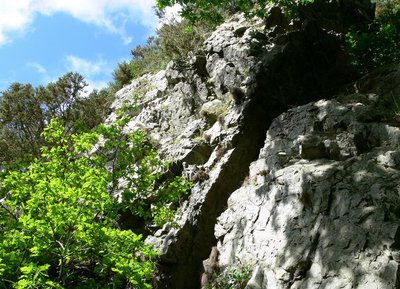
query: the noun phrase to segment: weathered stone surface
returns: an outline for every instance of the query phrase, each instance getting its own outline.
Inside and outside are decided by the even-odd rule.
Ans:
[[[342,95],[338,100],[322,100],[292,109],[275,119],[268,130],[266,140],[258,160],[252,163],[248,182],[229,197],[227,210],[219,217],[215,230],[220,255],[219,264],[223,269],[235,264],[237,258],[253,267],[255,274],[248,284],[250,288],[399,288],[400,237],[400,173],[399,169],[400,129],[385,123],[386,111],[379,111],[381,122],[365,122],[364,113],[375,109],[385,96],[372,94],[365,90],[363,94]],[[391,69],[391,75],[386,75],[386,79],[390,79],[400,71],[400,65]],[[387,84],[398,90],[400,83],[398,79]],[[372,92],[385,86],[379,81],[379,87],[368,86]]]
[[[181,174],[194,183],[189,199],[182,201],[180,212],[176,219],[177,229],[166,226],[145,239],[155,245],[160,254],[157,288],[199,289],[203,261],[220,238],[221,263],[228,265],[235,253],[239,256],[246,250],[247,238],[254,238],[258,245],[245,254],[256,259],[277,255],[277,251],[263,252],[275,227],[268,227],[268,231],[247,231],[248,226],[266,222],[271,211],[276,210],[276,224],[286,223],[285,209],[290,209],[294,217],[304,206],[293,201],[301,198],[307,206],[314,203],[313,195],[286,197],[280,187],[275,188],[271,196],[287,206],[281,207],[272,203],[265,207],[265,194],[269,185],[260,185],[272,178],[282,181],[283,176],[294,174],[289,190],[301,191],[305,187],[313,188],[307,179],[327,178],[317,198],[320,203],[329,203],[325,198],[334,165],[372,151],[382,135],[364,135],[365,127],[375,132],[372,125],[361,123],[350,130],[341,129],[353,121],[350,110],[360,110],[360,118],[368,115],[361,106],[336,106],[335,102],[323,101],[290,111],[272,124],[267,142],[275,144],[264,148],[263,154],[268,155],[253,163],[250,168],[250,184],[256,181],[259,185],[255,194],[252,185],[243,187],[227,202],[229,195],[242,186],[251,164],[257,157],[265,139],[265,134],[273,119],[291,107],[330,97],[345,83],[350,81],[347,61],[343,54],[341,35],[326,27],[347,26],[341,21],[352,19],[332,17],[341,9],[335,1],[316,1],[316,7],[324,12],[331,11],[329,25],[319,25],[322,18],[310,10],[293,23],[288,23],[276,9],[269,24],[259,19],[248,20],[242,15],[236,15],[216,29],[204,43],[204,56],[191,55],[187,60],[171,62],[165,70],[153,75],[144,75],[120,91],[113,107],[117,110],[137,97],[137,108],[129,112],[134,116],[126,129],[144,129],[162,158],[173,162],[170,169],[173,174]],[[299,257],[296,266],[289,262],[276,272],[266,270],[265,263],[258,263],[247,288],[265,288],[266,281],[271,288],[283,278],[299,278],[310,271],[308,259],[304,261]],[[394,149],[378,159],[388,166],[397,167],[398,158]],[[326,116],[328,112],[344,121],[336,129]],[[331,158],[331,163],[317,168],[314,162],[323,158]],[[220,216],[216,237],[213,230],[217,220],[227,206],[234,211]],[[331,139],[323,134],[324,126],[337,131]],[[316,177],[302,179],[303,174],[315,168]],[[314,244],[317,234],[302,237]],[[307,256],[314,254],[299,240]],[[308,226],[315,226],[315,220],[303,221]],[[113,112],[108,121],[114,121],[117,115]],[[307,115],[318,116],[319,124]],[[246,208],[244,215],[236,215],[242,208]],[[288,167],[301,158],[303,163]],[[291,118],[289,127],[282,121]]]

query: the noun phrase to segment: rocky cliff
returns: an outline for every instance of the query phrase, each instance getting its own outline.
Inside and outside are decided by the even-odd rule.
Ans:
[[[123,105],[138,99],[138,107],[127,129],[144,129],[163,159],[172,161],[171,174],[182,175],[194,183],[189,198],[183,201],[174,228],[167,225],[145,239],[161,251],[155,283],[156,288],[188,289],[201,287],[201,276],[206,268],[205,284],[213,279],[233,276],[225,273],[236,267],[246,267],[247,274],[239,288],[400,288],[398,269],[400,242],[399,221],[400,217],[399,196],[400,135],[399,124],[390,106],[395,106],[394,97],[400,94],[400,66],[395,66],[381,70],[356,82],[343,49],[343,31],[351,24],[360,25],[374,13],[369,1],[330,2],[318,1],[315,5],[301,10],[299,18],[289,23],[278,8],[271,8],[269,18],[248,20],[238,14],[216,29],[204,43],[204,55],[192,55],[186,60],[171,62],[165,70],[153,75],[143,75],[120,91],[109,121],[115,119],[115,112]],[[213,256],[202,265],[212,250]]]

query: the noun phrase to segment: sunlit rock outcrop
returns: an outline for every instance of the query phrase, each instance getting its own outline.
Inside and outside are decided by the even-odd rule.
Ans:
[[[201,276],[205,266],[210,281],[210,268],[221,275],[240,264],[251,272],[242,285],[254,288],[400,288],[397,276],[400,244],[399,217],[399,152],[400,135],[397,117],[387,109],[388,104],[393,104],[391,94],[399,94],[399,68],[395,66],[378,72],[353,84],[354,73],[343,50],[343,31],[352,24],[363,25],[373,12],[370,1],[316,1],[315,5],[300,11],[300,18],[290,22],[285,20],[279,8],[272,8],[269,19],[247,19],[242,15],[236,15],[217,28],[205,42],[203,55],[191,55],[185,60],[171,62],[166,69],[156,74],[142,76],[120,91],[108,121],[115,120],[117,110],[136,101],[135,108],[127,111],[134,116],[126,130],[141,129],[147,132],[150,140],[162,158],[171,161],[170,174],[184,176],[193,183],[190,196],[181,202],[175,226],[167,225],[146,235],[146,240],[159,250],[158,270],[154,280],[156,288],[196,289],[201,287]],[[215,252],[209,260],[204,262],[211,252]]]

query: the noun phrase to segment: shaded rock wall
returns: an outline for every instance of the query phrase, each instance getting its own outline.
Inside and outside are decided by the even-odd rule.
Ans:
[[[249,182],[231,195],[228,201],[228,208],[219,218],[215,229],[220,255],[219,264],[223,268],[234,265],[237,258],[253,267],[254,276],[247,288],[400,288],[398,276],[400,207],[400,129],[393,125],[392,119],[385,119],[386,112],[380,110],[381,122],[371,121],[365,117],[372,111],[376,111],[385,94],[366,93],[380,88],[374,87],[373,77],[362,81],[369,89],[363,93],[344,95],[335,100],[322,100],[292,109],[275,119],[269,128],[264,146],[257,161],[251,164]],[[400,66],[389,68],[390,74],[379,74],[387,80],[400,73]],[[396,82],[388,82],[386,88],[400,89],[400,82],[398,78]],[[378,84],[381,89],[384,85],[381,80]]]
[[[316,1],[315,9],[325,11],[324,5],[334,8],[331,19],[323,18],[305,8],[303,18],[290,24],[282,20],[279,24],[258,19],[247,20],[241,15],[236,15],[216,29],[205,43],[203,56],[190,56],[188,60],[170,63],[166,70],[154,75],[145,75],[120,91],[114,106],[115,111],[137,98],[137,110],[129,112],[135,116],[126,129],[145,129],[162,158],[172,161],[171,174],[182,174],[194,183],[190,197],[182,201],[180,213],[176,219],[179,228],[164,227],[148,237],[146,241],[154,244],[161,253],[154,287],[181,289],[199,288],[203,261],[217,242],[221,255],[220,265],[224,268],[230,266],[235,255],[259,267],[255,279],[267,280],[268,271],[256,261],[265,252],[256,246],[251,249],[244,245],[256,230],[244,231],[248,224],[255,228],[263,205],[254,194],[249,194],[258,204],[258,208],[245,207],[243,211],[233,205],[244,206],[250,201],[245,193],[234,201],[239,192],[247,192],[249,185],[241,187],[248,173],[250,164],[256,159],[264,145],[266,133],[272,122],[275,135],[271,155],[264,149],[268,165],[258,161],[251,171],[250,179],[278,179],[281,175],[271,176],[271,171],[277,172],[283,169],[293,154],[306,159],[317,159],[329,156],[336,160],[347,159],[357,154],[357,148],[344,133],[336,138],[342,137],[349,141],[348,147],[344,142],[325,143],[321,135],[308,134],[310,125],[319,126],[305,117],[295,116],[294,110],[289,111],[294,127],[304,135],[296,144],[291,144],[288,137],[283,137],[287,132],[296,139],[300,136],[288,127],[281,131],[283,124],[274,129],[278,122],[272,120],[289,108],[323,98],[330,99],[342,85],[351,81],[352,73],[342,49],[342,30],[349,25],[348,17],[337,17],[344,5],[337,2]],[[309,271],[309,260],[315,256],[321,235],[318,229],[325,220],[316,221],[310,216],[311,235],[303,235],[310,243],[301,243],[306,264],[300,269],[290,262],[288,275],[282,284],[293,285],[303,273]],[[370,15],[371,9],[370,4],[356,9],[346,2],[345,8]],[[293,195],[292,189],[302,188],[294,178],[293,183],[284,190]],[[286,221],[279,208],[276,227]],[[282,271],[271,273],[279,285]],[[306,174],[300,165],[297,175],[300,179]],[[333,199],[327,202],[321,195],[320,202],[332,206]],[[309,177],[304,176],[304,186],[310,186]],[[291,151],[290,147],[299,147],[301,142],[301,151]],[[317,111],[319,106],[308,105],[311,111]],[[273,151],[284,146],[289,152]],[[327,175],[335,168],[327,169],[320,174]],[[117,115],[113,112],[108,121],[113,121]],[[305,203],[314,202],[304,195]],[[213,230],[218,219],[216,235]],[[339,27],[338,31],[333,31],[331,27]],[[265,238],[261,230],[261,238]]]

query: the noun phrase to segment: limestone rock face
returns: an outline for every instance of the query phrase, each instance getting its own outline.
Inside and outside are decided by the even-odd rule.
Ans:
[[[400,78],[394,79],[400,71],[400,65],[379,72],[373,78],[367,77],[358,83],[365,88],[364,92],[340,96],[333,100],[322,100],[292,109],[274,119],[267,133],[265,142],[258,159],[250,165],[248,182],[230,196],[227,209],[218,218],[214,233],[218,241],[219,263],[222,268],[233,266],[239,260],[253,268],[253,285],[249,284],[249,288],[399,288],[400,232],[400,123],[384,117],[393,107],[380,105],[390,100],[390,94],[400,88]]]
[[[348,177],[356,158],[365,158],[365,163],[379,144],[383,144],[390,134],[397,134],[396,128],[354,119],[354,113],[368,117],[367,102],[375,99],[367,95],[365,102],[345,103],[337,100],[309,103],[321,99],[331,99],[343,85],[352,81],[352,74],[342,48],[341,30],[350,24],[352,17],[339,17],[341,9],[358,13],[353,17],[371,14],[370,1],[348,1],[343,5],[336,1],[315,1],[315,8],[305,9],[295,22],[289,23],[277,6],[271,9],[271,20],[247,19],[242,15],[236,15],[216,29],[204,43],[204,55],[189,55],[188,59],[169,63],[166,69],[154,75],[143,75],[118,92],[109,121],[115,120],[119,109],[136,101],[135,109],[126,110],[134,117],[125,130],[144,129],[161,157],[171,162],[170,174],[184,176],[194,184],[189,198],[182,201],[175,227],[165,226],[147,236],[145,241],[153,244],[160,252],[155,288],[199,289],[203,262],[210,254],[210,249],[218,243],[221,272],[239,258],[251,264],[253,275],[248,283],[248,288],[268,288],[298,284],[310,272],[316,272],[315,283],[329,280],[324,266],[315,268],[321,244],[341,226],[334,222],[343,222],[354,215],[341,215],[336,219],[328,217],[331,211],[346,212],[340,201],[348,197],[343,194],[358,195],[370,173],[360,168],[356,184],[349,179],[340,180],[341,176]],[[385,187],[394,182],[398,156],[395,149],[385,151],[375,156],[377,168],[385,162],[394,173],[383,180],[378,173],[386,174],[378,169],[371,174],[376,180],[375,197],[386,191]],[[361,232],[375,212],[382,209],[371,196],[368,200],[369,214],[350,210],[352,214],[368,214],[357,227]],[[341,256],[339,242],[329,243],[336,256]],[[343,230],[344,237],[353,241],[348,248],[355,248],[358,241]],[[371,230],[367,246],[363,243],[361,249],[376,243]],[[392,258],[389,266],[394,266],[395,256],[382,254],[382,258]],[[383,236],[394,228],[381,228]],[[320,17],[328,11],[331,19]],[[291,107],[307,104],[311,104],[286,111]],[[250,166],[250,180],[245,181]],[[351,206],[361,206],[355,199]],[[383,217],[394,218],[395,213]],[[388,130],[379,134],[381,127]],[[336,257],[329,255],[331,263]]]

